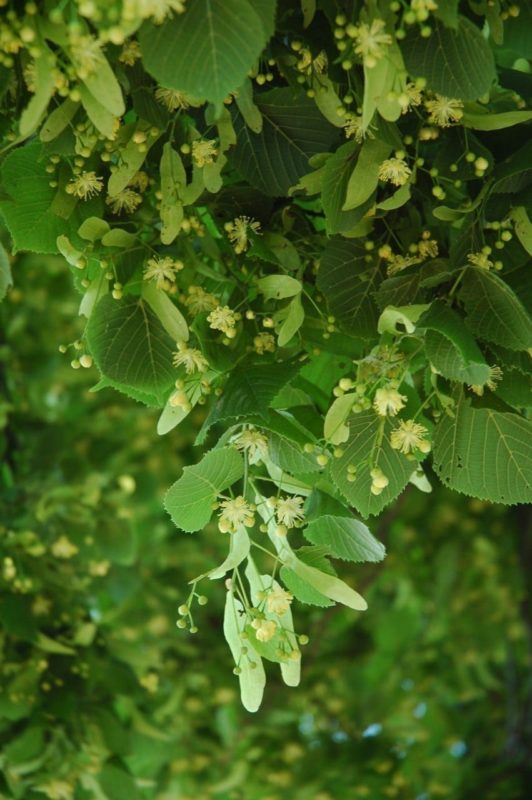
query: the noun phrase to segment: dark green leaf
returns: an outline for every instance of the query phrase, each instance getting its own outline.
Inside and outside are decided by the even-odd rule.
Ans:
[[[475,341],[465,326],[460,316],[441,301],[436,301],[424,315],[418,320],[417,327],[427,329],[425,344],[427,354],[434,367],[446,378],[471,384],[483,384],[489,379],[490,369]]]
[[[306,539],[316,545],[327,547],[332,555],[340,559],[357,562],[378,562],[383,560],[385,556],[385,547],[373,537],[366,525],[356,519],[342,516],[325,515],[307,524],[303,532]]]
[[[271,33],[271,22],[275,8],[275,2],[263,0],[259,11],[247,0],[195,0],[187,6],[185,13],[175,15],[162,25],[145,24],[139,33],[145,68],[164,86],[179,90],[199,99],[205,99],[220,104],[228,94],[239,87],[261,52]]]
[[[432,35],[427,38],[421,37],[414,25],[401,45],[406,66],[412,77],[422,77],[427,80],[428,88],[447,97],[465,100],[475,100],[488,91],[496,77],[494,60],[490,47],[478,27],[464,17],[459,17],[457,29],[447,27],[441,22],[435,20],[431,23]]]
[[[334,236],[327,245],[322,255],[317,281],[318,287],[325,297],[331,313],[336,315],[346,329],[363,338],[370,338],[374,336],[377,328],[378,312],[372,297],[376,287],[378,272],[374,266],[368,266],[365,260],[365,251],[357,242]]]
[[[462,397],[456,406],[456,416],[452,418],[445,416],[435,428],[434,443],[434,467],[441,480],[448,486],[456,491],[485,500],[507,504],[532,502],[532,423],[516,414],[498,412],[488,408],[474,408]]]
[[[235,166],[250,184],[270,196],[287,196],[289,188],[297,184],[299,179],[309,171],[308,158],[318,153],[326,152],[338,136],[337,130],[324,119],[313,101],[301,93],[294,94],[292,89],[280,87],[262,95],[256,101],[263,118],[263,125],[261,133],[254,133],[246,125],[242,116],[235,109],[234,120],[237,143],[230,155]]]
[[[376,514],[397,497],[407,484],[415,466],[396,450],[391,448],[389,437],[394,424],[388,417],[384,422],[384,431],[381,444],[377,445],[382,420],[372,410],[351,416],[348,420],[350,428],[350,438],[342,448],[344,452],[341,458],[332,460],[331,475],[337,487],[350,503],[365,517],[371,514]],[[390,482],[380,495],[373,495],[370,490],[372,482],[370,471],[375,467],[380,468]],[[350,464],[357,468],[356,480],[349,482],[347,468]]]
[[[98,367],[103,376],[146,393],[158,393],[170,389],[175,379],[175,371],[172,367],[173,343],[156,316],[149,306],[141,300],[133,298],[116,301],[108,295],[101,299],[93,311],[87,326],[87,339],[91,352]]]
[[[502,346],[511,350],[526,350],[532,346],[532,321],[518,298],[506,283],[495,274],[482,268],[471,267],[466,270],[459,296],[465,307],[468,327],[482,339]]]

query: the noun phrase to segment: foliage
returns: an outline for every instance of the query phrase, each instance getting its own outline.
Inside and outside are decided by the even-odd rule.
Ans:
[[[530,558],[525,540],[526,510],[460,498],[439,487],[431,496],[411,489],[379,521],[375,532],[390,552],[384,565],[336,562],[341,578],[355,570],[372,610],[363,616],[337,606],[322,610],[301,603],[297,615],[307,636],[304,678],[297,692],[285,687],[265,660],[271,685],[259,714],[251,716],[242,708],[230,674],[230,655],[219,633],[225,598],[207,583],[208,604],[193,612],[201,631],[195,636],[180,636],[174,624],[182,586],[193,574],[207,572],[224,553],[225,543],[213,524],[207,526],[201,549],[193,535],[180,535],[162,510],[158,491],[191,457],[191,443],[205,410],[194,411],[187,425],[154,442],[151,433],[157,414],[108,391],[90,392],[90,372],[63,364],[56,343],[82,331],[61,258],[17,257],[14,266],[17,284],[0,310],[2,375],[0,594],[3,633],[0,675],[0,795],[15,800],[76,800],[140,798],[144,800],[206,799],[245,800],[397,798],[463,798],[519,800],[526,796],[526,708],[529,701],[525,587]],[[309,532],[319,536],[322,495],[309,510]]]
[[[295,632],[290,605],[294,597],[324,607],[334,601],[364,611],[367,601],[337,574],[330,558],[374,562],[385,550],[361,520],[378,514],[410,485],[429,492],[429,456],[434,442],[434,468],[446,486],[468,496],[512,505],[530,500],[529,416],[531,323],[525,271],[531,250],[530,41],[526,6],[421,0],[412,3],[248,0],[73,0],[59,4],[49,1],[10,6],[0,24],[3,145],[0,208],[15,253],[61,254],[82,297],[79,312],[87,326],[71,345],[73,366],[99,370],[98,390],[108,386],[161,413],[156,431],[164,436],[205,403],[210,409],[196,440],[208,450],[174,479],[165,503],[176,525],[191,533],[206,527],[214,511],[229,554],[220,568],[209,567],[194,580],[179,625],[195,632],[192,608],[200,579],[226,577],[225,630],[247,709],[256,710],[263,694],[262,659],[276,661],[287,685],[297,685],[303,636]],[[11,281],[7,259],[0,259],[0,295]]]

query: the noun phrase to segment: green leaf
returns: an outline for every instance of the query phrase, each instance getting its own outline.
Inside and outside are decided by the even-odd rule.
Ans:
[[[395,336],[403,334],[403,329],[410,334],[415,331],[417,321],[428,308],[428,304],[416,304],[401,307],[387,306],[382,312],[379,318],[377,328],[379,334],[389,333]]]
[[[46,110],[50,100],[55,90],[55,57],[41,40],[38,44],[39,55],[35,59],[33,63],[35,78],[35,89],[32,97],[28,105],[21,114],[19,125],[19,130],[22,137],[27,137],[34,132]]]
[[[458,10],[459,0],[439,0],[436,8],[434,12],[436,17],[442,21],[447,27],[454,28],[458,27]]]
[[[153,311],[141,300],[131,297],[118,302],[107,295],[98,302],[91,316],[86,329],[87,342],[97,366],[104,377],[132,387],[143,392],[156,393],[170,389],[175,379],[172,363],[173,343]]]
[[[56,243],[58,237],[76,231],[84,218],[97,213],[101,202],[98,198],[77,204],[75,199],[55,188],[50,187],[50,176],[46,171],[46,162],[42,145],[36,141],[10,152],[3,161],[0,174],[3,188],[10,198],[0,200],[0,210],[13,240],[13,249],[15,253],[22,250],[53,254],[58,252]],[[66,203],[65,210],[60,209],[64,200]]]
[[[155,284],[144,281],[142,291],[142,297],[149,305],[156,315],[164,329],[175,342],[182,341],[188,341],[189,337],[189,332],[187,322],[182,314],[164,291],[156,288]]]
[[[115,117],[121,117],[125,111],[125,107],[120,86],[113,70],[105,58],[100,55],[97,65],[92,73],[83,82],[93,98],[97,98],[97,102]]]
[[[404,74],[405,69],[401,52],[397,45],[394,41],[387,49],[385,55],[372,67],[364,67],[364,93],[362,111],[362,129],[367,131],[376,110],[388,121],[396,121],[401,115],[402,109],[397,99],[402,90],[402,84],[398,76]]]
[[[345,423],[351,412],[352,407],[357,397],[354,393],[348,393],[336,398],[328,410],[324,420],[324,438],[329,442],[335,445],[343,444],[349,437],[349,428]]]
[[[113,139],[116,132],[118,118],[100,103],[83,83],[80,83],[79,90],[82,104],[90,120],[96,129],[107,139]]]
[[[131,180],[141,167],[148,154],[149,150],[161,136],[161,133],[154,135],[150,133],[150,127],[147,123],[140,121],[131,132],[131,136],[128,142],[120,151],[120,161],[110,176],[108,183],[108,192],[111,197],[125,189]],[[143,148],[139,148],[133,137],[136,132],[147,133],[147,139]]]
[[[141,796],[134,779],[129,773],[109,762],[106,762],[98,774],[98,781],[105,797],[109,800],[122,800],[126,797],[130,800],[140,800]]]
[[[330,599],[355,610],[362,611],[367,610],[367,604],[363,597],[344,582],[335,576],[327,574],[314,567],[309,566],[295,556],[288,563],[289,568],[301,579],[307,583],[313,588]]]
[[[186,186],[186,173],[180,156],[167,141],[164,146],[160,164],[161,196],[161,242],[166,245],[171,244],[179,233],[184,215],[183,207],[179,197]]]
[[[493,502],[508,504],[532,502],[532,452],[530,446],[532,439],[532,423],[516,414],[499,412],[488,408],[474,408],[462,397],[456,407],[455,418],[445,416],[435,428],[434,441],[434,468],[445,485],[464,494]]]
[[[528,409],[532,408],[532,372],[530,371],[524,375],[518,369],[503,369],[503,379],[498,383],[495,391],[496,395],[502,397],[505,402],[517,409]]]
[[[353,171],[360,147],[356,142],[348,142],[338,148],[335,153],[328,158],[323,168],[319,172],[321,176],[322,202],[327,222],[327,230],[329,234],[340,233],[348,234],[351,229],[361,220],[371,204],[371,198],[361,206],[349,211],[342,210],[346,196],[348,182]]]
[[[412,28],[401,46],[406,67],[412,78],[422,77],[427,80],[428,88],[447,97],[465,100],[476,100],[488,91],[496,78],[495,65],[491,49],[479,28],[465,17],[459,17],[456,29],[449,28],[437,20],[431,21],[432,35],[427,38],[420,37],[417,29]]]
[[[338,136],[337,130],[326,121],[313,101],[300,92],[296,94],[289,88],[278,88],[263,94],[256,100],[263,119],[262,131],[256,134],[248,128],[242,116],[235,110],[234,120],[237,143],[230,156],[235,167],[250,184],[270,196],[287,196],[290,188],[298,183],[299,179],[309,172],[309,157],[319,153],[327,152]]]
[[[91,242],[99,241],[110,229],[109,224],[103,219],[96,217],[89,217],[82,223],[77,232],[80,237]]]
[[[410,198],[411,194],[411,183],[406,183],[394,192],[391,196],[377,204],[377,209],[388,211],[394,210],[399,208],[406,204]]]
[[[511,216],[514,222],[515,232],[521,244],[528,254],[532,256],[532,223],[529,218],[527,211],[523,206],[520,206],[512,209]]]
[[[95,386],[90,389],[91,392],[97,392],[109,388],[119,392],[132,399],[149,407],[156,408],[161,408],[165,404],[168,393],[168,390],[158,393],[144,392],[129,385],[114,381],[106,377],[102,377]]]
[[[267,642],[262,642],[257,638],[255,629],[250,625],[246,626],[246,631],[253,644],[253,649],[265,658],[280,665],[283,678],[286,684],[290,686],[298,686],[300,681],[300,660],[292,662],[279,655],[279,650],[285,651],[287,643],[291,650],[299,651],[297,640],[295,636],[291,608],[279,615],[269,611],[265,606],[263,612],[265,618],[276,623],[277,629],[272,639]],[[259,607],[265,591],[282,589],[279,583],[268,574],[260,574],[253,560],[249,558],[246,566],[245,575],[249,582],[251,593],[251,602],[254,607]]]
[[[76,655],[76,650],[71,647],[67,646],[56,640],[40,632],[38,632],[35,645],[45,652],[63,655]]]
[[[276,433],[272,432],[269,436],[268,448],[271,460],[284,471],[293,474],[304,474],[314,472],[319,472],[321,468],[317,463],[315,458],[305,452],[300,444],[298,444]]]
[[[159,418],[157,425],[157,433],[162,436],[174,429],[176,427],[187,417],[191,410],[191,408],[185,409],[179,406],[172,406],[168,400]]]
[[[187,93],[196,98],[203,98],[220,105],[227,95],[241,85],[269,38],[262,17],[248,0],[194,0],[183,14],[177,14],[160,26],[145,24],[141,29],[139,37],[145,66],[161,85]],[[270,1],[267,6],[274,9],[276,4]]]
[[[0,302],[5,298],[8,289],[13,283],[10,263],[8,254],[0,241]]]
[[[465,272],[459,296],[466,310],[468,327],[483,340],[500,345],[511,350],[526,350],[532,346],[532,322],[521,302],[507,284],[496,275],[485,269],[469,267]]]
[[[79,107],[79,103],[67,98],[56,108],[51,112],[42,126],[39,133],[39,137],[41,141],[46,143],[52,141],[61,134],[73,118]]]
[[[165,497],[165,507],[176,526],[187,532],[194,532],[203,528],[211,518],[212,506],[218,494],[231,486],[244,475],[244,460],[235,448],[226,447],[208,452],[198,464],[184,468],[182,477],[171,486]]]
[[[301,9],[303,16],[303,27],[306,28],[309,26],[313,19],[316,12],[317,3],[316,0],[300,0],[301,5]]]
[[[349,502],[365,517],[378,513],[398,496],[407,484],[415,466],[396,450],[392,449],[388,439],[394,424],[390,419],[379,418],[374,411],[370,410],[349,417],[350,436],[348,441],[342,448],[344,452],[341,458],[332,460],[331,475],[336,486]],[[375,467],[380,468],[390,482],[380,495],[373,495],[370,489],[372,481],[370,471]],[[349,481],[347,467],[352,464],[357,468],[355,481]],[[383,427],[382,442],[378,445],[381,424]]]
[[[246,78],[244,82],[240,87],[236,95],[235,100],[239,111],[248,127],[255,133],[261,133],[263,122],[261,113],[253,98],[253,85],[250,79]]]
[[[378,174],[380,165],[389,155],[392,148],[389,144],[373,139],[367,138],[362,146],[356,164],[347,184],[346,197],[342,210],[346,211],[357,208],[370,198],[378,184]]]
[[[284,320],[278,330],[278,343],[279,347],[283,347],[289,343],[301,327],[305,319],[305,315],[300,295],[296,295],[283,311]]]
[[[324,608],[333,606],[334,602],[317,590],[306,581],[297,575],[293,570],[286,566],[282,566],[280,572],[280,576],[285,586],[294,596],[299,602]],[[322,547],[304,546],[295,551],[298,558],[309,566],[312,566],[327,574],[336,575],[334,569],[326,557],[328,550]]]
[[[239,680],[242,704],[247,711],[252,712],[257,711],[261,704],[266,682],[266,677],[261,657],[254,651],[248,655],[242,653],[244,643],[241,637],[241,633],[245,630],[246,620],[242,604],[235,598],[232,592],[227,592],[224,615],[223,632],[233,657],[235,664],[240,670],[238,676]],[[252,669],[251,660],[255,663]]]
[[[220,566],[209,571],[207,575],[211,581],[225,576],[228,571],[237,568],[249,554],[251,544],[249,536],[245,527],[241,525],[235,533],[230,535],[230,550],[228,556]]]
[[[221,397],[211,411],[198,437],[197,443],[201,444],[211,426],[215,423],[240,417],[260,415],[264,417],[270,404],[282,387],[296,375],[298,369],[297,365],[285,362],[260,365],[246,365],[235,368],[231,373]]]
[[[476,342],[467,329],[459,315],[441,301],[435,301],[418,322],[418,328],[424,328],[428,331],[425,338],[425,346],[428,357],[435,369],[446,378],[470,384],[484,385],[490,375],[490,370]]]
[[[102,238],[102,244],[106,247],[117,247],[121,249],[128,249],[135,243],[137,238],[136,235],[119,228],[114,228],[105,233]]]
[[[334,237],[329,241],[322,255],[316,284],[326,298],[329,309],[341,322],[346,329],[363,338],[374,338],[377,326],[378,312],[373,297],[378,278],[378,272],[376,268],[367,264],[365,260],[366,253],[360,244],[340,237]]]
[[[299,280],[283,274],[277,274],[275,275],[269,275],[258,280],[257,284],[259,292],[263,294],[266,300],[275,299],[277,300],[292,297],[300,293],[302,289],[302,285]]]
[[[476,113],[465,111],[462,122],[464,126],[475,130],[490,131],[503,129],[532,120],[532,111],[516,111],[497,113],[486,111],[483,113]]]
[[[384,559],[386,552],[384,546],[373,537],[366,525],[355,519],[341,516],[325,515],[320,518],[309,523],[303,531],[305,538],[313,544],[327,547],[332,555],[340,559],[357,562],[378,562]]]

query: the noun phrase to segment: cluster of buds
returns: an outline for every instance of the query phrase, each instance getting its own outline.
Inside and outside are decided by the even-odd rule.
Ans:
[[[191,634],[197,633],[198,629],[194,622],[192,614],[192,609],[194,601],[197,601],[198,605],[203,606],[208,603],[208,598],[204,595],[198,594],[195,590],[195,584],[186,602],[178,607],[178,612],[180,617],[176,622],[176,626],[181,629],[188,629]]]

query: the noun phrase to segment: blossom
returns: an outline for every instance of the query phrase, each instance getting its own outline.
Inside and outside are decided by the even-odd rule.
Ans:
[[[248,456],[248,460],[250,464],[256,464],[268,456],[268,440],[266,436],[258,431],[252,429],[248,429],[243,431],[234,439],[234,443],[238,450],[246,452]]]
[[[391,448],[398,450],[405,455],[413,452],[417,449],[424,453],[430,452],[430,443],[424,438],[428,432],[427,428],[413,420],[408,420],[399,422],[399,427],[391,432],[390,439]]]
[[[227,306],[216,307],[208,316],[207,320],[212,329],[221,331],[229,338],[233,338],[236,334],[236,318],[235,313]]]
[[[51,549],[52,554],[57,558],[65,559],[69,559],[78,554],[79,548],[70,541],[67,537],[63,535],[52,544]]]
[[[129,40],[124,45],[118,58],[118,60],[128,66],[132,66],[142,56],[139,43],[134,40]]]
[[[217,155],[218,151],[213,141],[211,140],[207,140],[197,139],[192,144],[192,157],[196,165],[200,168],[212,163]]]
[[[255,352],[260,355],[264,354],[266,352],[274,352],[275,348],[275,339],[273,335],[265,332],[262,332],[255,336],[253,341],[254,345]]]
[[[454,123],[459,122],[463,116],[463,104],[461,100],[449,98],[436,93],[434,100],[425,101],[425,106],[429,112],[429,122],[440,127],[447,127]]]
[[[162,104],[166,106],[169,111],[173,112],[177,110],[186,110],[190,104],[190,99],[184,92],[160,86],[155,91],[155,98]]]
[[[128,183],[128,187],[133,187],[137,189],[141,192],[145,191],[149,187],[150,179],[147,173],[141,170],[139,170]]]
[[[360,55],[363,59],[365,66],[369,68],[374,67],[379,59],[383,57],[385,51],[384,46],[392,44],[392,37],[387,33],[384,32],[386,23],[380,19],[373,19],[370,25],[363,23],[348,30],[348,34],[352,36],[357,43],[354,49],[356,54]]]
[[[388,386],[377,390],[375,394],[373,405],[376,412],[381,416],[395,416],[404,406],[407,399],[404,395],[400,394],[395,388]]]
[[[103,179],[96,175],[95,171],[83,171],[80,175],[70,181],[66,189],[67,193],[75,195],[82,200],[86,200],[100,193],[103,187]]]
[[[189,399],[186,393],[182,390],[178,390],[171,395],[168,402],[170,406],[174,408],[179,407],[184,411],[188,413],[192,407]]]
[[[273,620],[259,619],[254,619],[251,624],[254,629],[257,640],[263,642],[267,642],[271,640],[275,634],[278,625]]]
[[[477,253],[468,254],[467,258],[470,264],[487,270],[494,266],[493,263],[484,252],[477,252]]]
[[[426,231],[422,236],[422,239],[418,243],[418,253],[421,258],[425,259],[429,257],[433,258],[437,256],[439,251],[438,244],[436,240],[430,239],[430,232]]]
[[[97,71],[99,65],[105,61],[101,49],[101,43],[89,35],[75,36],[71,37],[70,43],[71,57],[74,63],[78,77],[82,80],[84,80]]]
[[[360,143],[364,138],[364,129],[362,123],[362,116],[354,114],[347,114],[343,126],[345,135],[347,139],[353,138]]]
[[[35,787],[38,791],[43,793],[49,800],[72,800],[74,793],[74,788],[71,783],[67,782],[66,780],[56,779],[52,779],[46,783]]]
[[[421,259],[416,256],[411,256],[393,255],[388,258],[387,275],[391,276],[405,269],[410,266],[420,263]]]
[[[195,371],[204,372],[208,370],[209,366],[208,362],[201,352],[200,350],[188,347],[184,341],[177,342],[178,351],[173,354],[173,362],[174,366],[184,366],[187,374],[193,374]]]
[[[296,523],[304,519],[304,512],[302,508],[304,502],[304,498],[299,496],[293,496],[278,500],[275,511],[278,523],[286,526],[290,528]]]
[[[287,612],[293,599],[293,595],[289,592],[286,591],[281,588],[277,588],[269,593],[266,600],[266,606],[268,611],[277,615],[281,615]]]
[[[255,524],[255,519],[252,507],[242,496],[237,496],[236,498],[222,501],[220,504],[221,511],[219,515],[219,521],[218,526],[220,531],[224,533],[235,533],[240,524],[250,528]]]
[[[490,367],[488,378],[484,384],[479,385],[475,384],[469,385],[469,389],[479,396],[483,396],[485,388],[487,388],[492,391],[496,390],[498,382],[502,381],[503,375],[503,371],[499,366],[495,365]]]
[[[144,280],[149,281],[156,281],[156,285],[158,289],[164,289],[167,283],[174,283],[176,273],[184,267],[183,262],[175,260],[169,257],[158,258],[154,257],[148,260],[144,272]]]
[[[185,0],[124,0],[123,5],[123,15],[125,19],[134,19],[135,17],[146,18],[150,18],[158,25],[163,23],[167,17],[175,13],[180,14],[185,11]]]
[[[407,182],[411,174],[411,170],[403,159],[395,158],[390,158],[382,162],[379,168],[378,176],[380,180],[390,182],[397,186],[402,186]]]
[[[236,253],[241,254],[247,250],[249,243],[249,231],[258,234],[260,229],[260,223],[249,217],[245,216],[240,216],[225,225],[225,230],[227,231],[229,240],[233,245]]]
[[[406,84],[403,93],[399,96],[398,101],[401,106],[403,114],[407,113],[410,108],[419,106],[422,101],[422,92],[412,81]]]
[[[110,206],[111,210],[114,214],[120,214],[125,211],[127,213],[132,213],[135,211],[142,201],[141,195],[129,188],[125,188],[120,192],[115,195],[106,197],[106,204]]]
[[[195,315],[206,311],[210,311],[217,307],[219,303],[218,299],[213,295],[207,292],[201,287],[192,285],[188,287],[188,295],[184,301],[192,314]]]

